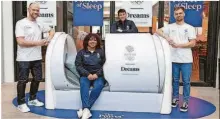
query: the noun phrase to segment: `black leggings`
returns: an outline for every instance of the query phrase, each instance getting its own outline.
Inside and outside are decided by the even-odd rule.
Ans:
[[[18,61],[19,75],[19,79],[17,85],[17,99],[18,105],[24,104],[25,102],[25,93],[26,83],[28,82],[29,76],[30,70],[33,77],[33,80],[31,81],[30,92],[30,96],[29,100],[33,100],[36,99],[36,95],[38,91],[40,81],[42,80],[42,67],[41,60],[36,60],[38,61]]]

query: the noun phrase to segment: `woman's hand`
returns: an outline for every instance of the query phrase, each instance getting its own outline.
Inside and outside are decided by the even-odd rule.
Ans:
[[[87,78],[90,80],[93,80],[93,75],[91,74],[89,74]]]
[[[97,74],[93,74],[92,77],[93,75],[93,80],[96,80],[98,78]]]
[[[90,80],[96,80],[98,78],[97,74],[89,74],[87,78]]]

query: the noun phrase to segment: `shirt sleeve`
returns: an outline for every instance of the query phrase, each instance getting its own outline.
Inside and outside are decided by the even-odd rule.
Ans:
[[[16,37],[24,37],[25,36],[24,31],[24,27],[20,21],[19,21],[16,23],[15,32]]]
[[[196,37],[195,28],[191,26],[190,28],[189,26],[188,33],[188,39],[191,40],[196,39]]]

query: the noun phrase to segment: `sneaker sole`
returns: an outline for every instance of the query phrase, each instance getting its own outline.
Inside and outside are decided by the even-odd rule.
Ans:
[[[28,103],[29,106],[35,106],[39,107],[44,106],[44,104],[42,105],[38,105],[30,104]]]
[[[21,109],[17,108],[18,110],[24,113],[30,112],[30,110],[26,111],[22,111]]]
[[[180,109],[181,112],[187,112],[189,110],[186,110]]]
[[[172,107],[177,107],[177,105],[174,106],[173,104]]]
[[[81,119],[90,119],[91,116],[92,118],[92,114],[88,114],[90,115],[86,115],[86,117],[83,117],[82,115]]]

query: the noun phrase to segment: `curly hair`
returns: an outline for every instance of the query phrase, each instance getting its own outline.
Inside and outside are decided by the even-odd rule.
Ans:
[[[85,39],[84,37],[83,45],[83,49],[85,49],[86,50],[88,46],[88,43],[91,37],[95,37],[97,42],[96,49],[102,48],[101,47],[101,39],[99,35],[92,33],[88,33],[90,34],[86,35]]]

